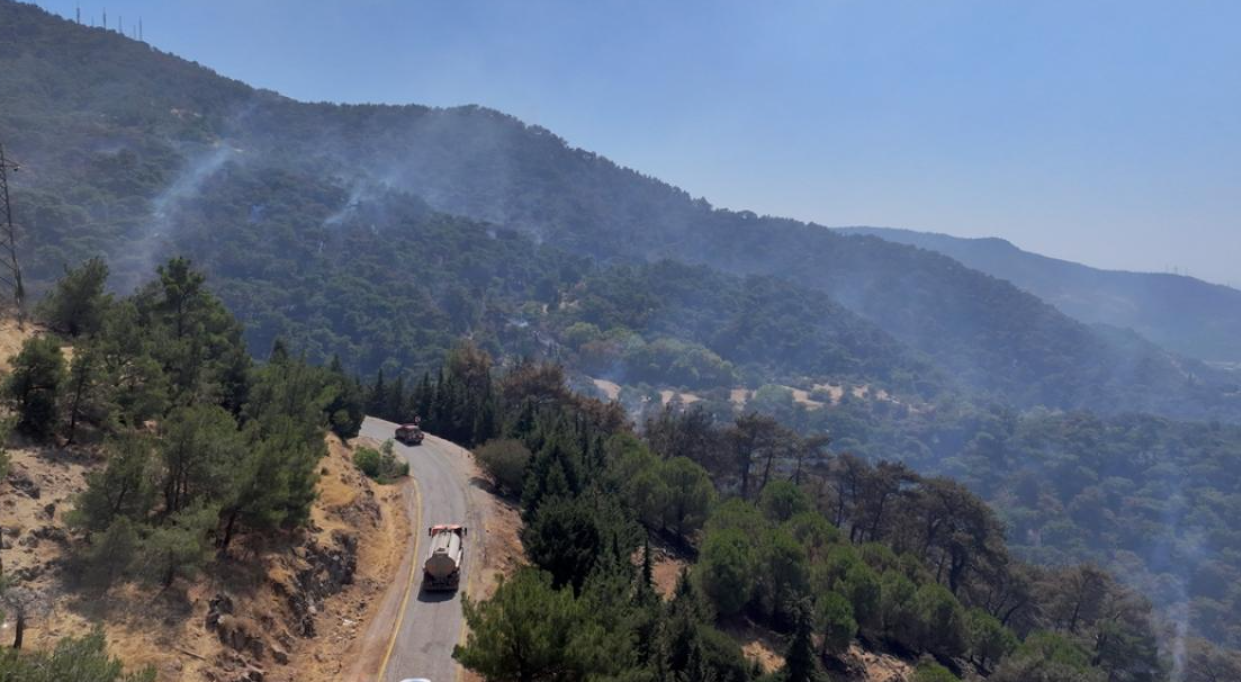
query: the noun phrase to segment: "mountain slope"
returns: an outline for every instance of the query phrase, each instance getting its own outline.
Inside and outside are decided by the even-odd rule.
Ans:
[[[1100,323],[1132,329],[1168,349],[1204,360],[1241,363],[1241,291],[1180,275],[1102,270],[1025,251],[1000,238],[971,239],[892,228],[853,227],[836,229],[840,233],[869,235],[942,253],[971,268],[1005,279],[1051,303],[1066,314],[1088,323]]]
[[[466,264],[401,274],[391,268],[425,266],[417,251],[384,262],[400,249],[376,242],[383,264],[359,280],[384,282],[351,299],[354,309],[320,320],[324,306],[286,299],[285,282],[339,281],[330,268],[347,269],[339,244],[322,238],[342,226],[399,241],[418,219],[390,206],[394,194],[420,196],[435,211],[469,218],[435,217],[450,229],[483,235],[487,228],[461,226],[480,220],[514,229],[554,250],[612,264],[671,258],[738,275],[770,275],[822,293],[928,357],[960,384],[1018,405],[1151,411],[1181,417],[1236,418],[1241,412],[1235,386],[1203,364],[1182,360],[1147,344],[1119,342],[1071,319],[1028,293],[937,254],[872,238],[841,236],[818,226],[714,208],[684,192],[566,144],[547,131],[487,109],[303,104],[229,80],[115,34],[56,19],[31,6],[0,1],[0,88],[23,95],[0,112],[0,135],[32,171],[21,182],[18,207],[36,246],[29,263],[34,281],[47,281],[64,264],[104,250],[121,276],[144,272],[161,256],[186,249],[222,279],[225,298],[271,318],[248,320],[271,330],[281,319],[357,342],[378,325],[386,328],[381,345],[434,333],[423,328],[394,331],[387,292],[398,291],[431,304],[404,308],[411,320],[454,307],[477,308],[458,322],[457,333],[474,332],[496,298],[508,299],[493,310],[501,318],[533,293],[539,280],[562,287],[581,275],[545,261],[521,274],[486,275],[497,263],[490,255]],[[211,194],[240,176],[266,187],[268,201],[254,193]],[[268,285],[260,292],[250,282],[261,269]],[[452,258],[476,258],[459,244]]]

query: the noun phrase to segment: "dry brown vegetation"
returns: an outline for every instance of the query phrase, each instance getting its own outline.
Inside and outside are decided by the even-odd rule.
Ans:
[[[14,462],[8,477],[0,483],[4,571],[40,600],[25,637],[28,648],[48,648],[63,636],[84,634],[96,622],[105,626],[111,651],[133,667],[155,666],[160,680],[312,680],[337,680],[341,662],[347,659],[362,623],[370,616],[400,562],[409,533],[401,486],[380,486],[362,476],[351,463],[352,449],[333,437],[329,439],[329,455],[322,460],[319,493],[309,528],[272,538],[241,538],[238,546],[196,581],[180,581],[161,593],[145,585],[125,584],[100,592],[77,587],[65,561],[74,535],[64,520],[74,495],[84,490],[86,473],[103,463],[94,450],[28,446],[16,439],[9,451]]]

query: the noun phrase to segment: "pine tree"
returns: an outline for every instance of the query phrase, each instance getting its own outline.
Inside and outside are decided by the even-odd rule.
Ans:
[[[819,682],[822,678],[813,646],[812,637],[813,622],[810,616],[810,605],[804,601],[797,606],[796,625],[794,635],[785,656],[785,666],[782,674],[783,682]]]
[[[38,312],[50,328],[73,337],[95,334],[100,328],[107,308],[112,298],[104,292],[109,272],[106,262],[101,258],[95,257],[72,269],[66,269],[65,273],[57,282],[55,287],[41,303]]]
[[[12,361],[12,371],[5,385],[6,397],[18,414],[18,428],[34,435],[44,437],[52,435],[59,420],[58,402],[66,377],[65,362],[58,343],[52,337],[41,336],[28,339],[23,343],[21,351]]]
[[[108,408],[105,402],[101,368],[96,352],[91,347],[83,347],[75,355],[71,365],[68,380],[65,411],[68,419],[67,442],[74,443],[76,436],[77,428],[81,420],[100,421],[107,417]]]
[[[129,571],[133,564],[140,541],[135,524],[126,517],[118,515],[104,531],[90,534],[90,547],[83,555],[88,569],[82,574],[91,584],[104,588],[110,586],[114,580]]]
[[[643,561],[640,575],[639,590],[639,595],[645,595],[649,597],[655,596],[654,589],[653,564],[652,552],[649,539],[644,533],[643,544]]]
[[[137,521],[144,521],[153,508],[156,493],[150,472],[152,444],[146,437],[128,435],[109,442],[106,448],[108,460],[104,469],[90,472],[86,475],[87,488],[74,500],[74,508],[66,518],[71,525],[91,531],[102,531],[108,528],[119,515]]]
[[[569,590],[554,590],[548,575],[532,569],[523,569],[501,583],[492,599],[478,603],[466,596],[463,601],[463,609],[469,632],[465,645],[455,647],[453,657],[465,667],[478,673],[486,679],[518,681],[522,682],[545,679],[584,679],[584,671],[574,656],[579,653],[589,654],[571,645],[573,638],[582,631],[586,618]]]
[[[143,559],[142,569],[146,577],[161,584],[165,588],[170,587],[178,576],[193,577],[211,557],[211,547],[207,534],[216,527],[218,520],[218,507],[199,504],[186,509],[172,517],[166,525],[156,528],[143,542],[141,552]]]

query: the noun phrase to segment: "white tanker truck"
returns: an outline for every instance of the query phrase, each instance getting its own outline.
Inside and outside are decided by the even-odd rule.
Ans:
[[[424,578],[422,586],[423,591],[452,591],[458,589],[460,578],[460,572],[463,556],[463,543],[467,530],[464,526],[446,524],[433,526],[428,530],[431,547],[424,565]]]

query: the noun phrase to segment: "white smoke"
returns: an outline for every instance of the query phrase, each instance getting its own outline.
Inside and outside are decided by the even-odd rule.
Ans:
[[[231,158],[238,152],[226,145],[217,145],[210,150],[193,158],[170,185],[152,201],[153,227],[157,227],[160,221],[166,220],[168,212],[181,201],[196,196],[203,182],[210,177]]]
[[[215,174],[224,164],[237,156],[238,150],[224,144],[216,144],[211,148],[191,156],[172,182],[152,200],[150,215],[133,236],[128,252],[119,256],[125,263],[120,280],[120,290],[133,291],[147,278],[154,269],[156,257],[160,254],[161,247],[167,243],[176,227],[173,220],[176,209],[181,202],[198,196],[203,183]]]
[[[340,224],[360,207],[364,198],[365,193],[364,186],[360,183],[355,183],[350,189],[349,197],[344,204],[336,211],[323,220],[323,227],[332,227]]]
[[[1173,572],[1174,603],[1165,610],[1171,625],[1171,641],[1167,643],[1168,653],[1172,660],[1170,682],[1183,682],[1186,674],[1187,650],[1187,641],[1190,634],[1190,604],[1189,585],[1191,578],[1190,567],[1197,565],[1202,561],[1206,552],[1205,541],[1201,533],[1184,527],[1181,520],[1190,503],[1184,495],[1183,481],[1178,478],[1169,481],[1170,488],[1163,519],[1165,538],[1162,542],[1158,542],[1155,559],[1160,560],[1165,569]]]

